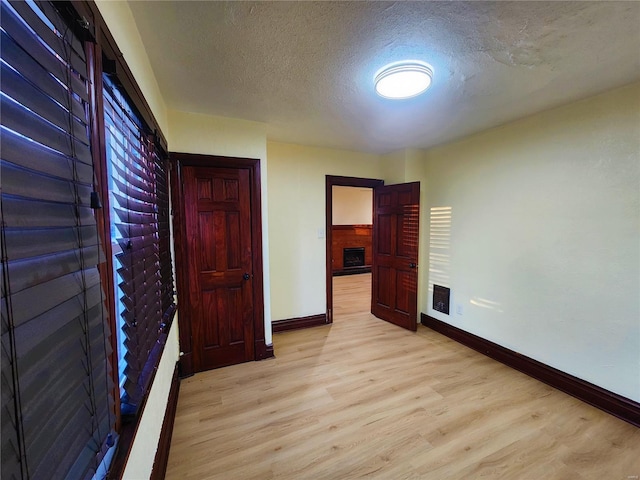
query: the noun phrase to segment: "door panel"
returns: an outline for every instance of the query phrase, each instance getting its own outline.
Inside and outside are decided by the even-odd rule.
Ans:
[[[217,325],[217,322],[205,322],[203,326],[204,335],[203,342],[204,348],[209,348],[219,346],[220,342]],[[203,292],[202,297],[203,310],[210,312],[217,312],[217,290],[212,290],[210,291]]]
[[[200,371],[255,359],[253,317],[251,227],[249,170],[244,169],[200,167],[186,166],[184,170],[184,187],[185,217],[189,263],[189,304],[185,306],[192,321],[192,331],[194,370]]]
[[[391,300],[390,300],[392,288],[391,283],[391,269],[381,266],[376,268],[378,282],[376,282],[375,292],[374,296],[378,305],[389,308],[391,304]]]
[[[391,215],[380,214],[374,221],[374,225],[378,232],[378,240],[377,253],[389,255],[393,252],[391,246],[392,244],[392,229],[391,225],[392,219]]]
[[[376,187],[374,191],[374,206],[372,312],[377,317],[413,331],[417,330],[417,273],[419,218],[419,182]]]
[[[200,270],[212,271],[216,271],[216,251],[213,233],[215,231],[214,222],[214,215],[209,212],[198,212],[198,225],[200,242],[206,245],[211,245],[211,247],[200,251],[200,256],[201,263],[200,266]]]
[[[401,288],[397,288],[396,303],[395,307],[397,311],[403,313],[401,314],[409,315],[411,311],[411,297],[410,293],[412,290],[412,276],[410,273],[403,271],[396,271],[396,284]]]

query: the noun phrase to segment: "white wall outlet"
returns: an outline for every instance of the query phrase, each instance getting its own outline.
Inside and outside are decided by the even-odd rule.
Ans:
[[[456,306],[456,313],[459,315],[463,315],[463,305],[461,303],[457,303]]]
[[[322,239],[325,238],[325,229],[323,228],[318,228],[317,231],[317,235],[318,239]]]

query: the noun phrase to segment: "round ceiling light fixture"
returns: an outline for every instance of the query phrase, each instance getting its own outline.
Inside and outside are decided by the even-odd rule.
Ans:
[[[431,84],[433,75],[432,67],[424,63],[416,61],[406,61],[391,64],[384,67],[375,75],[374,79],[375,89],[377,94],[385,98],[394,99],[405,99],[414,97],[421,94],[428,89]]]

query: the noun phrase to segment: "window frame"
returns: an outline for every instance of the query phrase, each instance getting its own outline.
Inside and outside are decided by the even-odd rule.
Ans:
[[[102,199],[109,199],[109,183],[107,163],[103,97],[102,92],[103,87],[102,74],[108,73],[116,76],[119,83],[143,121],[153,133],[156,143],[164,152],[168,152],[166,138],[126,61],[95,2],[87,0],[64,1],[53,1],[62,15],[67,17],[77,35],[84,40],[90,80],[91,130],[96,180],[96,189]],[[120,404],[120,394],[118,369],[117,322],[111,319],[109,323],[111,331],[112,351],[111,360],[115,402],[115,430],[119,435],[118,448],[112,460],[107,477],[109,479],[118,479],[122,477],[142,417],[144,412],[150,389],[154,383],[157,367],[164,352],[164,343],[161,348],[148,380],[146,389],[134,416],[123,417]],[[117,287],[114,283],[114,266],[110,232],[111,219],[108,208],[103,208],[97,220],[99,232],[106,259],[105,268],[100,270],[101,279],[107,296],[107,308],[111,316],[117,311],[115,294]],[[165,332],[169,333],[172,328],[176,310],[175,305],[173,311],[165,322]],[[171,186],[171,168],[167,168],[167,175]]]
[[[123,404],[130,415],[134,415],[141,398],[147,391],[151,371],[157,366],[168,332],[167,325],[172,319],[175,312],[174,289],[170,248],[169,190],[168,179],[169,163],[168,154],[160,149],[151,133],[147,132],[138,112],[133,111],[130,99],[120,86],[105,74],[103,78],[103,106],[106,98],[109,108],[104,107],[103,117],[105,121],[107,190],[108,196],[103,197],[103,203],[111,218],[108,240],[111,244],[115,310],[113,316],[117,331],[118,363],[128,354],[129,361],[124,365],[118,364],[118,383],[120,387],[121,415],[125,416]],[[139,294],[134,288],[132,296],[120,288],[121,269],[143,276],[145,304],[140,308],[135,299]],[[121,262],[120,255],[127,261],[128,252],[121,246],[127,242],[134,245],[144,239],[146,254],[129,265]],[[123,342],[128,339],[154,344],[146,353],[143,345],[139,348],[127,349]],[[118,216],[117,208],[129,219],[131,214],[143,223],[129,223]],[[134,321],[128,321],[121,317],[122,312],[134,317]],[[148,305],[155,305],[158,310],[148,313]],[[139,230],[136,234],[136,227],[141,227],[146,231],[141,238]],[[128,297],[129,305],[122,301],[121,297]],[[135,322],[135,314],[143,314]],[[134,249],[130,251],[134,256],[139,251]],[[151,245],[157,247],[149,252]]]

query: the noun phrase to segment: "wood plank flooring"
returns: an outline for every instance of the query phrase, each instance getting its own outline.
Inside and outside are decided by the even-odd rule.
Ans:
[[[640,429],[596,409],[467,348],[420,325],[417,333],[408,332],[369,315],[370,274],[335,277],[334,325],[273,335],[276,359],[248,363],[202,373],[182,381],[166,479],[287,479],[304,480],[368,478],[381,479],[519,479],[634,480],[640,476]]]
[[[341,276],[333,277],[334,297],[334,322],[338,322],[341,320],[348,320],[352,314],[365,313],[371,312],[371,273],[364,273],[355,275]]]

